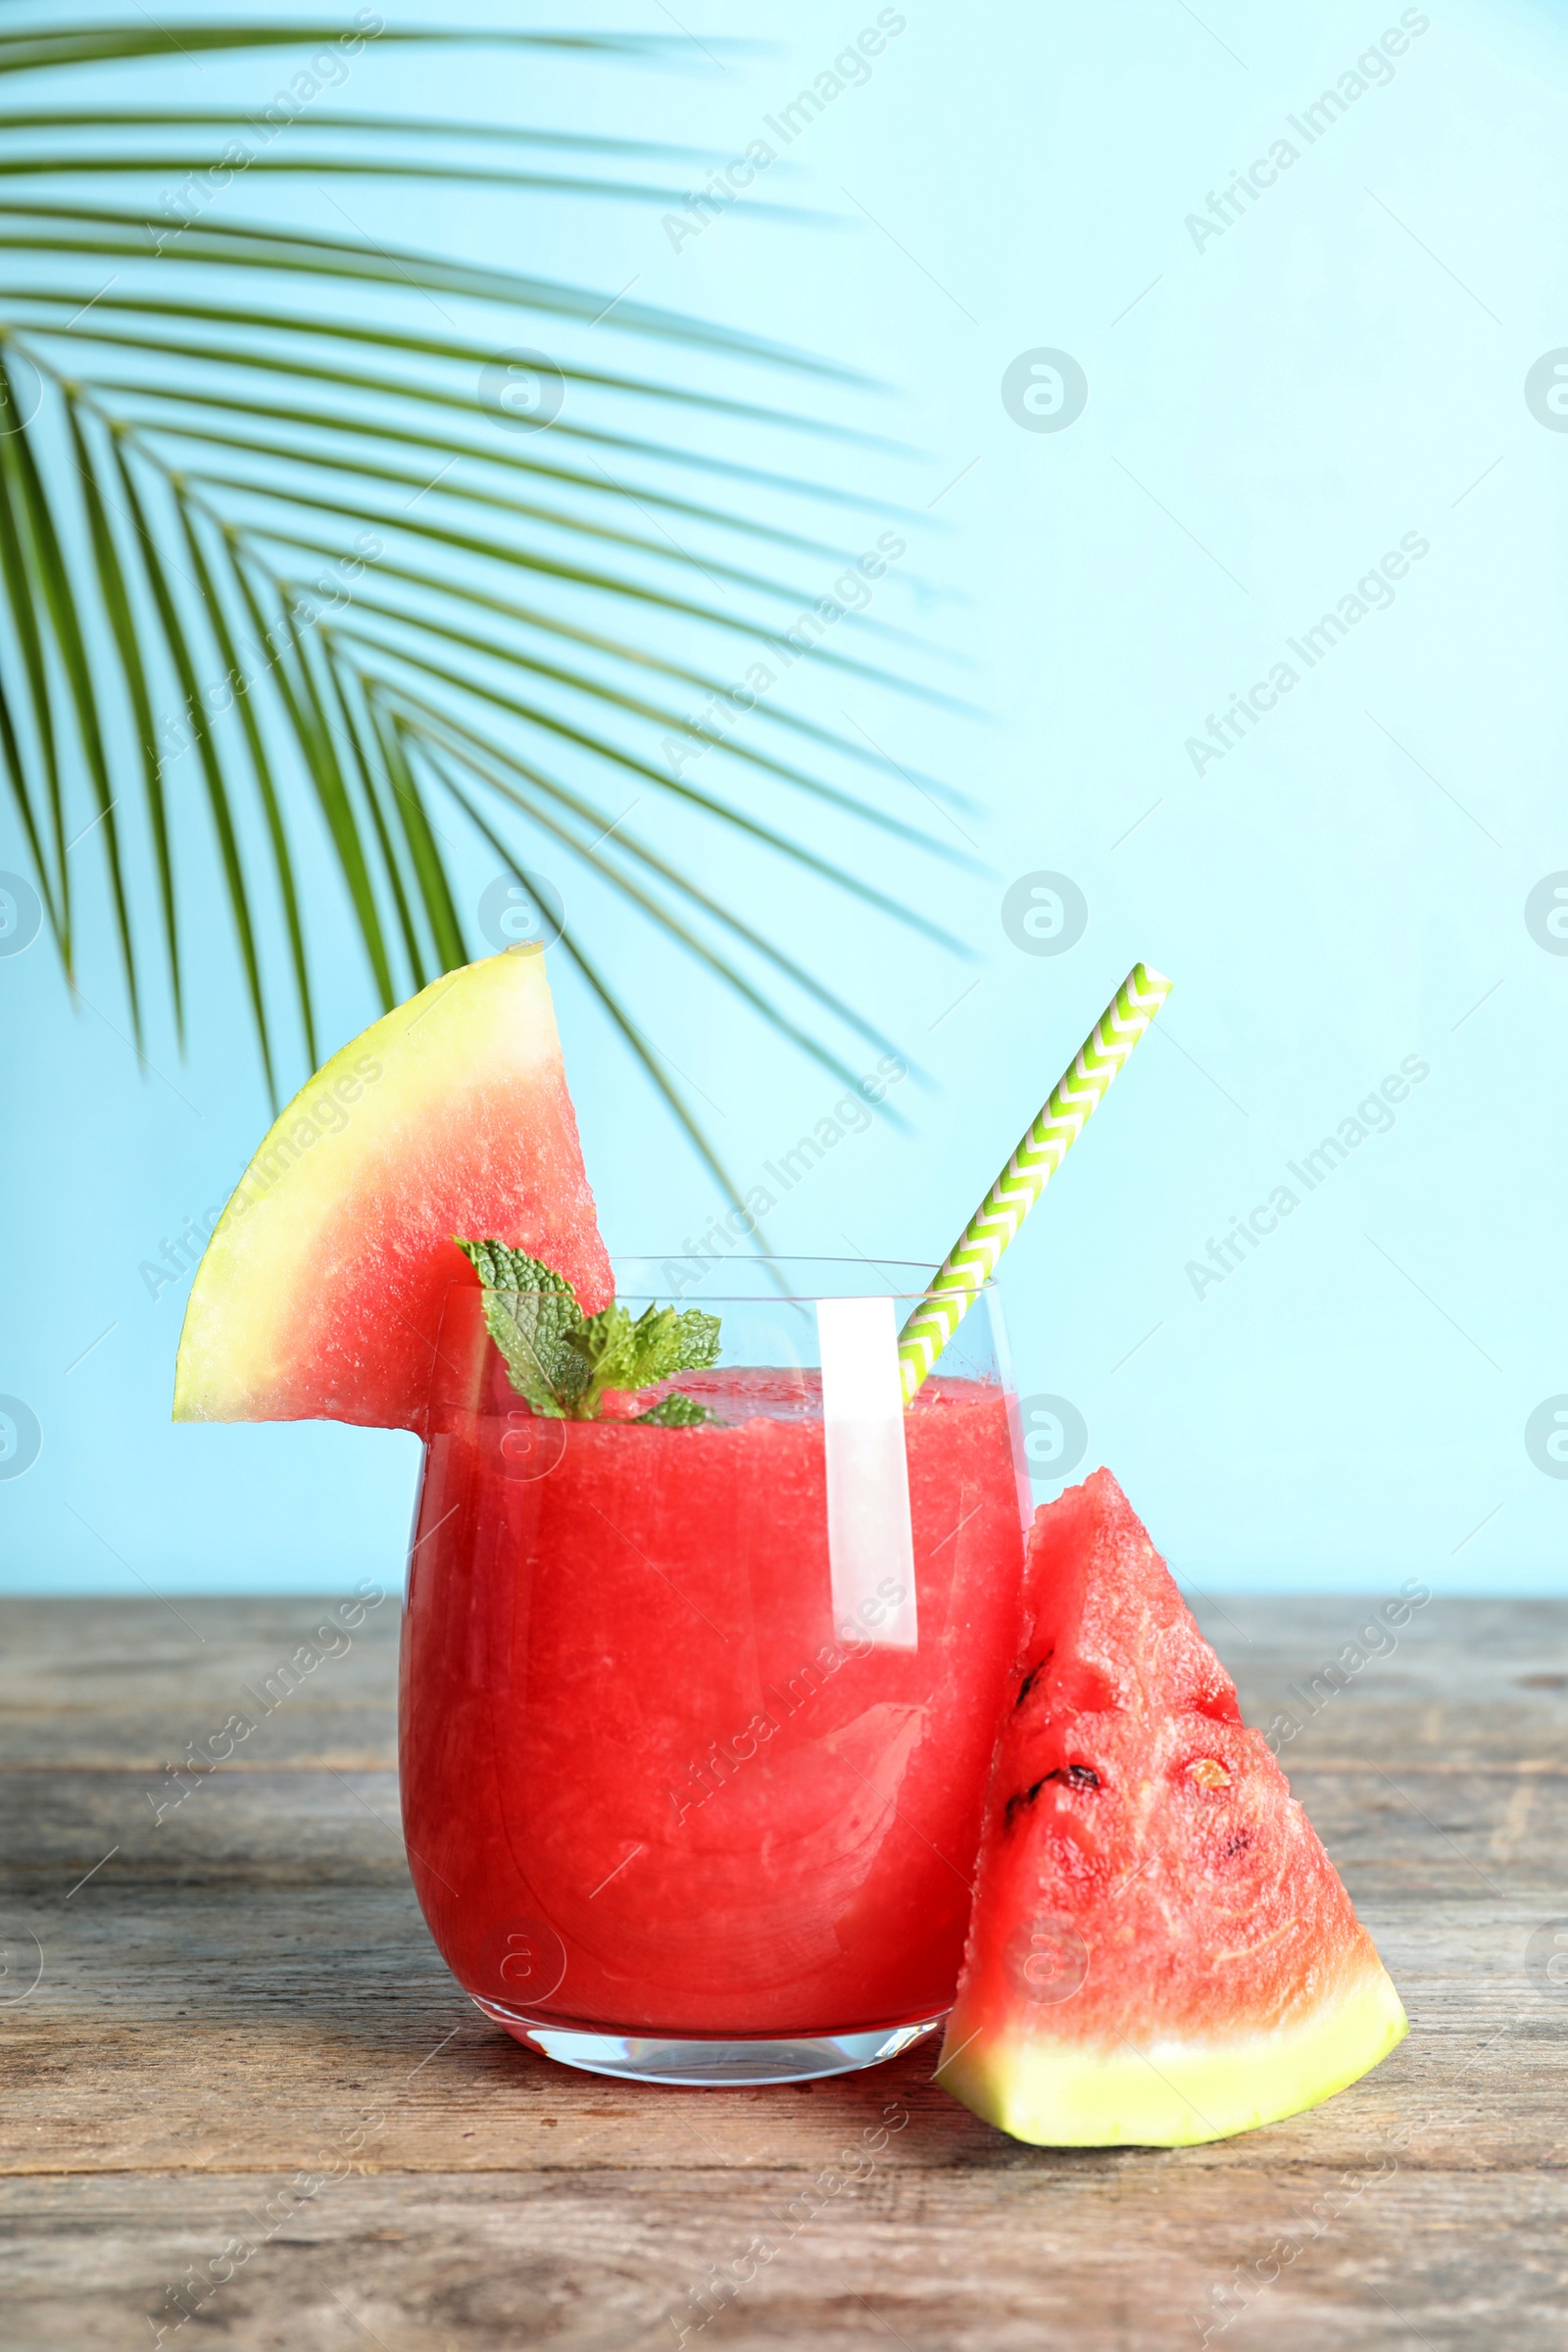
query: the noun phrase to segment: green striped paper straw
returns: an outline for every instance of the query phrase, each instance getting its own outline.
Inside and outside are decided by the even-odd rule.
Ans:
[[[1173,983],[1140,962],[1133,968],[1049,1098],[934,1279],[929,1294],[903,1328],[898,1349],[905,1403],[910,1402],[1006,1248],[1164,1002]]]

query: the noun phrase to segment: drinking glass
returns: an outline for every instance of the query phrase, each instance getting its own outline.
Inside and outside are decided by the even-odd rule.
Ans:
[[[923,1270],[898,1264],[752,1257],[720,1264],[677,1300],[720,1317],[717,1364],[667,1383],[715,1416],[696,1427],[533,1414],[484,1329],[482,1293],[452,1286],[436,1351],[403,1625],[400,1743],[404,1820],[413,1882],[437,1946],[473,2001],[516,2038],[566,2064],[639,2080],[715,2084],[807,2079],[877,2063],[941,2025],[961,1963],[988,1766],[1016,1636],[1028,1483],[996,1298],[983,1291],[907,1412],[899,1396],[895,1334],[925,1295]],[[616,1266],[617,1296],[633,1314],[669,1295],[679,1269],[650,1258]]]

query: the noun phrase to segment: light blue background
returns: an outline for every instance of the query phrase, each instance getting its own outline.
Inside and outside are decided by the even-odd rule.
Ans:
[[[1562,1591],[1568,1488],[1526,1454],[1526,1417],[1568,1383],[1562,1200],[1567,965],[1526,930],[1526,894],[1568,861],[1563,683],[1568,442],[1526,409],[1526,370],[1568,337],[1568,99],[1563,11],[1435,3],[1391,84],[1370,90],[1227,232],[1198,248],[1185,220],[1399,18],[1398,7],[1133,0],[1115,11],[915,4],[867,83],[838,98],[757,193],[836,216],[815,229],[770,220],[746,200],[675,252],[656,211],[447,194],[374,198],[375,233],[572,277],[832,355],[893,389],[810,405],[908,444],[910,459],[790,444],[789,458],[928,516],[871,612],[943,651],[893,658],[990,710],[984,721],[800,667],[778,692],[968,792],[983,874],[954,870],[753,783],[750,803],[946,921],[974,951],[972,963],[689,825],[669,838],[887,1029],[932,1081],[895,1091],[906,1124],[848,1138],[771,1222],[774,1249],[938,1258],[1115,983],[1139,956],[1175,977],[1172,1003],[1005,1265],[1004,1293],[1021,1391],[1069,1397],[1181,1576],[1206,1589],[1394,1588],[1410,1572],[1458,1591]],[[184,1283],[150,1298],[137,1266],[231,1188],[268,1115],[189,759],[180,843],[202,978],[185,1060],[159,1014],[138,1075],[99,901],[73,1010],[46,940],[0,963],[9,1121],[0,1389],[26,1397],[45,1429],[35,1467],[0,1488],[5,1584],[16,1591],[332,1589],[399,1569],[417,1454],[410,1437],[322,1426],[172,1429],[167,1415]],[[354,99],[677,138],[734,154],[878,12],[805,0],[768,53],[687,71],[367,56]],[[700,1088],[717,1143],[743,1181],[830,1106],[839,1087],[722,1000],[696,968],[542,853],[573,910],[599,906],[604,956],[658,1046]],[[557,1001],[587,1155],[612,1250],[667,1250],[721,1202],[559,958]],[[1431,554],[1243,744],[1197,775],[1186,742],[1408,532]],[[1410,1054],[1432,1075],[1237,1272],[1198,1297],[1185,1267]],[[1022,431],[999,396],[1007,364],[1041,345],[1071,352],[1089,377],[1087,411],[1064,432]],[[1003,931],[1004,891],[1038,868],[1072,875],[1091,909],[1084,937],[1060,956],[1024,955]],[[347,1039],[376,1008],[324,869],[316,898],[343,945],[322,958],[325,1044]],[[893,775],[840,772],[962,850],[951,820]],[[255,217],[331,223],[318,191],[273,185],[236,199]],[[262,102],[282,74],[267,60],[205,70],[200,90]],[[754,28],[694,0],[681,17],[702,37]],[[494,875],[493,855],[463,850],[467,904]],[[663,10],[628,0],[614,23],[670,32]],[[838,536],[855,552],[887,520],[857,517]],[[26,864],[7,811],[0,866]],[[832,566],[791,560],[809,596]]]

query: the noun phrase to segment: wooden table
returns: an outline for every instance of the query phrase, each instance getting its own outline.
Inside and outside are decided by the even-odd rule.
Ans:
[[[1413,2033],[1383,2068],[1316,2112],[1217,2146],[1176,2152],[1030,2150],[996,2134],[931,2084],[932,2045],[865,2075],[804,2086],[705,2093],[620,2084],[560,2070],[507,2040],[459,1992],[427,1940],[406,1876],[397,1825],[392,1708],[396,1601],[369,1615],[348,1653],[324,1661],[219,1773],[180,1786],[164,1769],[221,1725],[321,1618],[306,1599],[14,1600],[0,1607],[0,1768],[8,1876],[0,1898],[5,2349],[167,2346],[384,2352],[621,2352],[621,2347],[905,2346],[923,2352],[1266,2345],[1273,2352],[1388,2346],[1559,2352],[1568,2338],[1568,1982],[1553,1982],[1544,1928],[1568,1919],[1568,1602],[1433,1602],[1310,1719],[1282,1754],[1406,1999]],[[1260,1723],[1352,1640],[1367,1611],[1352,1599],[1225,1600],[1199,1610]],[[851,2181],[840,2154],[879,2118],[894,2124],[884,2150]]]

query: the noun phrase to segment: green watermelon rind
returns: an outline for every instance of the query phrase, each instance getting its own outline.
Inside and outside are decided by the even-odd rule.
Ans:
[[[1303,2112],[1361,2078],[1393,2050],[1408,2032],[1408,2021],[1391,1978],[1376,1964],[1351,1986],[1326,1999],[1298,2022],[1214,2039],[1161,2037],[1140,2048],[1131,2041],[1102,2046],[1036,2029],[970,2030],[961,2000],[952,2016],[936,2080],[974,2112],[1022,2142],[1054,2146],[1144,2145],[1180,2146],[1206,2143]]]

